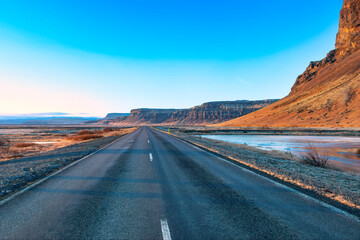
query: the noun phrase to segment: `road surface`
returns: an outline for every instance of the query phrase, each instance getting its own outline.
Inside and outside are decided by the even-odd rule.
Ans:
[[[82,239],[86,238],[107,239],[264,239],[360,239],[360,229],[359,220],[338,210],[226,161],[167,134],[147,127],[142,127],[127,135],[100,151],[57,174],[0,206],[0,239]]]

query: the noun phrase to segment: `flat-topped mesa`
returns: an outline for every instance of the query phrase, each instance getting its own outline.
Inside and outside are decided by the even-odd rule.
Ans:
[[[218,123],[236,118],[247,114],[255,111],[271,104],[279,99],[269,99],[267,100],[263,100],[251,101],[247,100],[227,101],[208,102],[201,105],[197,106],[187,109],[180,110],[173,113],[167,123],[171,123],[183,125],[206,124]]]
[[[226,101],[208,102],[201,105],[185,109],[151,109],[147,108],[133,109],[129,116],[123,116],[110,119],[106,118],[92,123],[99,124],[131,125],[165,124],[168,125],[199,125],[213,123],[218,123],[242,116],[267,106],[278,100],[276,99],[269,99],[265,100],[250,101],[246,100],[230,101]],[[112,114],[108,116],[115,115]]]
[[[159,124],[169,119],[172,113],[180,109],[155,109],[141,108],[139,109],[135,109],[131,110],[131,114],[130,115],[126,120],[127,123],[132,124]]]
[[[342,8],[340,12],[339,29],[336,40],[336,45],[335,43],[337,55],[347,55],[352,53],[360,49],[360,0],[344,0]]]

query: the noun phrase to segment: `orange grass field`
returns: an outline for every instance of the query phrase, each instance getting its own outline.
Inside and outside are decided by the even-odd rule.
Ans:
[[[116,136],[120,136],[126,133],[132,132],[136,128],[88,128],[84,129],[83,127],[75,128],[77,127],[64,127],[44,128],[38,127],[34,128],[14,127],[9,127],[5,128],[0,128],[0,162],[15,158],[28,156],[34,154],[50,151],[59,148],[68,146],[77,143],[105,137]]]

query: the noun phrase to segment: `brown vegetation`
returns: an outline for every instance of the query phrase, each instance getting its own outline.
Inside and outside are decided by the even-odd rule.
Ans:
[[[102,132],[106,133],[107,132],[111,132],[116,131],[116,129],[109,127],[104,128],[102,131]]]
[[[84,141],[94,139],[101,138],[104,136],[99,134],[95,134],[91,133],[93,134],[78,135],[72,136],[67,137],[67,140],[76,141]]]
[[[74,141],[85,141],[104,137],[103,133],[104,135],[105,133],[107,137],[108,135],[108,134],[116,131],[116,129],[109,127],[107,127],[102,130],[93,130],[95,131],[87,130],[82,130],[77,132],[77,135],[71,136],[69,136],[65,139],[69,140]]]
[[[37,145],[36,143],[26,142],[21,142],[23,143],[18,143],[13,145],[13,147],[18,148],[24,148],[31,147]]]
[[[85,135],[94,134],[94,132],[89,130],[82,130],[78,132],[77,135]]]
[[[10,141],[7,139],[2,137],[1,139],[0,137],[0,154],[4,154],[8,152],[9,150],[10,145]]]
[[[24,129],[24,131],[16,131],[7,135],[0,135],[0,161],[6,161],[12,159],[49,151],[78,143],[84,141],[93,140],[105,137],[119,136],[133,131],[137,128],[128,128],[124,129],[114,128],[91,128],[87,129],[81,128],[68,128],[39,128],[35,131],[30,131],[33,129]],[[19,130],[16,128],[9,128],[9,132],[13,129]],[[9,141],[9,137],[11,137],[11,142]]]
[[[308,146],[304,149],[306,149],[306,152],[301,155],[301,158],[304,163],[314,166],[321,167],[326,167],[328,163],[329,158],[326,156],[320,153],[317,148],[308,143]]]

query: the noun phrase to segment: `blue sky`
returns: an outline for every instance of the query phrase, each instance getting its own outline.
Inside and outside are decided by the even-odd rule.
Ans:
[[[9,1],[0,1],[0,113],[68,112],[77,114],[84,113],[101,116],[109,112],[128,112],[131,108],[146,107],[177,108],[191,107],[207,101],[249,99],[281,98],[287,95],[297,76],[302,73],[310,61],[322,59],[334,46],[338,23],[339,12],[342,4],[342,0],[294,1],[283,0],[265,1],[198,1],[192,0],[142,1],[138,0],[120,1]]]

